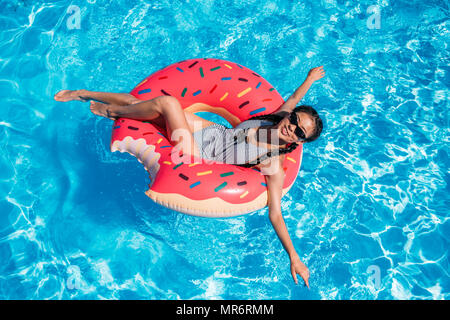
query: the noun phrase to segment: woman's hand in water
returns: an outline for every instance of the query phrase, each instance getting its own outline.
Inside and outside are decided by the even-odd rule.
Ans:
[[[303,264],[298,256],[294,256],[296,257],[291,258],[291,273],[294,280],[296,284],[298,284],[297,275],[298,274],[301,276],[309,290],[309,278],[310,274],[308,268]]]
[[[310,81],[314,82],[324,77],[325,75],[325,71],[323,70],[323,66],[319,66],[321,67],[312,68],[308,73],[307,79],[312,80]]]

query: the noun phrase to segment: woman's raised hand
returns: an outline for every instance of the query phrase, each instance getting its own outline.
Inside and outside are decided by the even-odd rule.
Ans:
[[[318,80],[324,77],[325,75],[325,71],[323,70],[323,66],[318,66],[320,67],[312,68],[308,73],[307,79],[309,79],[313,81],[313,82]]]

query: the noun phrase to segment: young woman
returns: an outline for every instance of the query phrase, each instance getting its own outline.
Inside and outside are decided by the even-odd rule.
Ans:
[[[254,117],[241,123],[234,128],[229,128],[206,120],[192,113],[183,110],[178,100],[171,96],[162,96],[146,101],[142,101],[128,94],[122,93],[114,93],[96,92],[84,90],[63,90],[55,95],[55,100],[64,102],[74,100],[87,101],[91,100],[91,110],[94,114],[108,118],[113,120],[120,117],[141,120],[150,120],[160,127],[165,129],[174,146],[178,147],[182,152],[212,160],[235,164],[247,167],[254,166],[259,167],[264,175],[267,183],[268,195],[269,218],[278,236],[289,256],[291,264],[291,274],[297,285],[297,273],[301,276],[309,289],[309,270],[301,261],[292,243],[283,218],[281,210],[282,187],[284,180],[284,173],[282,165],[286,154],[293,151],[299,144],[312,141],[318,138],[322,130],[322,122],[318,114],[311,106],[295,106],[302,99],[314,82],[324,77],[325,73],[322,66],[310,70],[306,79],[300,87],[272,114]],[[181,130],[184,134],[171,134]],[[244,139],[237,139],[238,135]]]

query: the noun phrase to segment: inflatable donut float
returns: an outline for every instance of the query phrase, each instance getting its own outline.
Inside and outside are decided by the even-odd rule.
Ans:
[[[146,195],[157,203],[173,210],[192,215],[208,217],[228,217],[240,215],[264,208],[267,204],[268,196],[266,182],[263,174],[256,168],[245,168],[234,165],[217,162],[213,163],[187,155],[185,160],[173,161],[172,152],[177,151],[170,143],[165,131],[148,121],[141,121],[123,118],[119,118],[114,123],[111,142],[111,151],[127,152],[136,157],[144,166],[150,177],[150,183]],[[135,87],[130,93],[138,99],[147,100],[163,95],[176,96],[184,109],[190,112],[211,112],[221,116],[234,126],[247,119],[257,115],[268,114],[278,109],[284,101],[280,95],[268,82],[255,72],[241,65],[221,59],[200,58],[177,62],[150,75]],[[285,177],[283,188],[283,196],[287,193],[296,179],[302,161],[302,144],[298,148],[286,156],[283,166]]]

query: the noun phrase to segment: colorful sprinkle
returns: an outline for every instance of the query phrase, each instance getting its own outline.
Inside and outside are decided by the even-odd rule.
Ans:
[[[166,90],[161,89],[161,91],[164,95],[171,96],[170,94],[165,91]]]
[[[184,72],[181,68],[177,67],[176,68],[177,70],[181,72]]]
[[[222,101],[228,96],[228,92],[226,92],[220,99],[220,101]]]
[[[239,81],[248,82],[248,80],[244,78],[238,78]]]
[[[242,69],[244,68],[241,66],[242,65],[237,64],[237,66]]]
[[[245,105],[249,104],[249,101],[247,101],[243,102],[240,106],[239,104],[239,109],[243,108]]]
[[[290,162],[296,163],[296,160],[288,156],[287,157],[286,156],[287,160],[292,161]]]
[[[166,79],[169,77],[167,76],[161,76],[163,77],[159,77],[158,80],[161,80]]]
[[[250,90],[251,92],[251,87],[248,88],[239,93],[237,96],[239,98],[243,96],[249,92]]]
[[[171,165],[172,163],[169,161],[163,161],[163,164]]]
[[[275,88],[271,88],[271,89],[268,90],[271,91],[275,90]]]
[[[195,92],[194,91],[193,96],[195,96],[201,93],[201,90],[199,90]]]
[[[185,180],[187,180],[185,181],[189,180],[189,178],[183,174],[181,173],[180,172],[179,177],[180,177]]]
[[[181,162],[179,163],[175,166],[173,168],[174,170],[181,166],[183,163],[184,162]]]
[[[173,147],[171,145],[168,145],[164,146],[159,147],[161,148],[166,148]]]
[[[261,83],[260,81],[256,86],[256,90],[257,89],[260,87]]]
[[[227,64],[223,64],[230,69],[232,69],[232,67]]]
[[[218,66],[216,67],[215,67],[211,69],[210,70],[210,71],[214,71],[219,69],[222,67]]]
[[[188,68],[192,68],[194,66],[199,62],[197,61],[195,61],[195,62],[191,64]]]
[[[148,80],[149,79],[144,79],[143,81],[139,83],[136,87],[138,87],[147,82]]]
[[[198,181],[194,183],[189,186],[190,188],[194,188],[195,187],[201,183],[202,182]]]
[[[261,183],[262,186],[267,187],[267,184],[265,183]]]
[[[227,185],[227,182],[224,182],[218,186],[213,190],[216,192],[217,192],[223,188]]]
[[[204,76],[203,69],[201,66],[199,69],[201,77],[203,78]]]
[[[131,126],[128,126],[128,129],[137,131],[138,129],[139,131],[139,128]]]
[[[181,95],[183,98],[186,92],[187,92],[187,88],[184,88]]]
[[[269,98],[267,99],[261,100],[264,102],[270,101],[273,99]]]
[[[210,174],[214,171],[210,170],[208,171],[199,172],[198,171],[197,176],[201,176]]]
[[[248,114],[253,115],[255,115],[253,114],[259,113],[267,109],[264,107],[262,108],[256,109],[252,111]]]
[[[151,92],[151,90],[152,89],[148,88],[140,91],[138,91],[138,94],[142,94]]]
[[[160,138],[157,142],[158,145],[163,139],[164,138]]]
[[[193,164],[189,164],[188,167],[192,167],[201,163],[191,163]]]
[[[252,74],[258,77],[262,77],[261,76],[253,72],[252,73]]]
[[[210,91],[209,93],[211,94],[217,87],[217,84],[215,85],[214,86]]]
[[[240,195],[240,197],[241,199],[245,197],[245,196],[250,192],[246,191]]]
[[[117,129],[121,127],[122,126],[114,126],[113,129]]]
[[[234,172],[228,172],[220,174],[220,177],[224,177],[229,176],[234,174]]]
[[[154,134],[153,132],[152,132],[147,132],[143,133],[144,137],[145,135]]]
[[[245,181],[241,181],[236,184],[239,186],[245,185],[248,183]]]
[[[222,77],[221,80],[223,81],[230,80],[233,78],[229,77]]]

